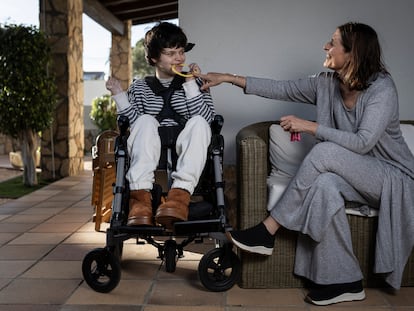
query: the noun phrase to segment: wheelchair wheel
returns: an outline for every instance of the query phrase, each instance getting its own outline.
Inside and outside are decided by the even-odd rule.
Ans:
[[[120,263],[113,253],[104,248],[98,248],[91,251],[87,254],[83,260],[82,266],[82,270],[83,276],[87,284],[95,291],[103,293],[107,293],[113,290],[118,284],[120,280],[121,274],[121,270]]]
[[[198,268],[198,272],[199,278],[204,287],[211,291],[218,292],[227,290],[234,286],[234,285],[238,279],[240,272],[240,261],[237,255],[232,251],[230,249],[226,250],[222,247],[213,249],[206,253],[201,259]]]
[[[165,242],[164,249],[164,258],[165,262],[166,272],[171,272],[169,273],[175,272],[176,268],[176,264],[178,256],[177,249],[177,245],[176,241],[172,240],[168,240]]]

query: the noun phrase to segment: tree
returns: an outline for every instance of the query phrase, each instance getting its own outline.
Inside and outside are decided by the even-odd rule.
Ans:
[[[148,75],[154,75],[154,67],[148,64],[148,62],[146,61],[144,45],[144,38],[143,38],[138,41],[133,49],[132,53],[133,69],[133,75],[134,77],[143,78]]]
[[[57,98],[57,90],[54,78],[48,71],[51,60],[50,48],[45,34],[33,26],[15,25],[0,25],[0,132],[17,139],[21,145],[22,159],[24,167],[23,176],[23,183],[28,186],[38,185],[35,162],[38,145],[38,133],[49,127],[52,121]]]

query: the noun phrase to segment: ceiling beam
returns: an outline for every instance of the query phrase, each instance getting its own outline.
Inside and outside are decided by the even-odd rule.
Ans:
[[[124,35],[125,27],[123,22],[116,17],[109,11],[97,0],[84,0],[83,3],[84,9],[84,13],[94,20],[99,24],[105,28],[112,33],[120,36]]]
[[[176,12],[167,12],[163,13],[160,13],[152,15],[139,16],[135,16],[131,18],[132,22],[133,25],[137,25],[142,24],[156,22],[162,20],[167,20],[177,18],[177,16]]]

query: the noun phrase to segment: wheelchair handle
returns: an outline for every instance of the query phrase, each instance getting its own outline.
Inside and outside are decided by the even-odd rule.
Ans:
[[[128,117],[124,116],[118,116],[117,121],[118,127],[120,131],[120,135],[123,136],[125,136],[129,127],[129,121]]]
[[[222,115],[215,115],[214,120],[213,120],[211,125],[212,133],[213,135],[217,135],[220,134],[222,128],[224,123],[224,119]]]

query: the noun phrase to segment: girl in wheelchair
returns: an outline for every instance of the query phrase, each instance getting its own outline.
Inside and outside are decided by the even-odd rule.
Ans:
[[[147,61],[155,68],[155,77],[147,77],[143,79],[135,79],[126,92],[123,91],[118,80],[110,77],[105,86],[111,93],[116,103],[118,115],[128,117],[130,125],[130,131],[127,143],[130,160],[130,166],[126,175],[130,188],[129,203],[128,226],[151,226],[158,224],[168,229],[173,227],[174,222],[187,220],[190,197],[198,183],[207,159],[208,148],[212,135],[210,125],[215,116],[215,111],[210,93],[206,91],[200,91],[201,79],[194,77],[191,72],[200,72],[198,64],[189,64],[189,73],[182,73],[187,53],[194,45],[187,42],[187,38],[182,29],[174,24],[163,22],[158,24],[146,33],[144,43]],[[155,180],[155,171],[159,163],[161,152],[161,141],[159,129],[164,127],[174,127],[174,131],[179,131],[175,144],[177,159],[175,169],[171,174],[172,184],[165,201],[158,208],[153,216],[151,191]]]

